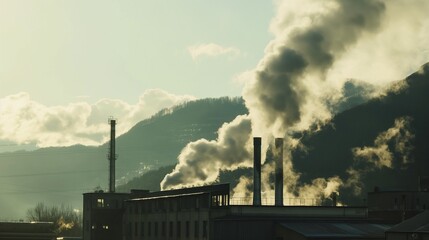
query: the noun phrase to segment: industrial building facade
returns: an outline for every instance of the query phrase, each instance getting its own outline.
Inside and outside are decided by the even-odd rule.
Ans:
[[[229,203],[229,185],[224,184],[222,185],[217,185],[193,188],[147,193],[144,197],[127,200],[124,215],[124,219],[125,239],[208,239],[211,234],[209,224],[212,224],[212,220],[226,214]]]
[[[309,239],[313,236],[337,236],[341,235],[343,239],[384,239],[384,232],[394,225],[368,219],[368,211],[366,207],[303,206],[265,206],[243,205],[230,205],[229,184],[207,186],[158,192],[140,191],[135,190],[128,194],[114,193],[84,193],[84,240],[101,239],[105,240],[114,239],[132,240],[149,239],[187,239],[191,240],[200,239],[223,239],[276,239]],[[329,229],[337,229],[339,230],[313,232],[322,227]]]
[[[164,191],[152,192],[145,190],[133,190],[129,193],[115,193],[114,182],[114,165],[115,157],[109,157],[111,174],[109,192],[84,193],[84,199],[83,236],[84,240],[139,240],[144,239],[153,240],[157,239],[170,240],[176,239],[197,240],[258,240],[262,239],[283,240],[329,239],[380,240],[385,239],[385,232],[395,224],[424,210],[429,204],[429,192],[388,192],[376,191],[368,195],[368,207],[337,207],[335,203],[331,206],[283,206],[283,162],[282,158],[283,140],[276,138],[274,156],[276,164],[275,175],[275,204],[268,206],[261,205],[261,138],[254,138],[254,178],[253,205],[230,205],[230,191],[229,184],[222,184]],[[116,156],[114,152],[114,141],[111,140],[111,152],[109,156]],[[112,129],[112,139],[114,139],[114,122],[111,121]]]

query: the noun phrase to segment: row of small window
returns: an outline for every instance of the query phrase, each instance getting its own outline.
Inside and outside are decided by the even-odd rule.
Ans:
[[[208,208],[208,198],[203,196],[198,197],[187,197],[167,199],[148,200],[144,201],[136,202],[133,204],[128,205],[128,210],[129,214],[133,214],[152,212],[157,212],[162,211],[160,212],[173,211],[179,211],[183,209],[191,209]]]
[[[128,223],[128,235],[131,236],[131,235],[143,237],[167,237],[167,231],[169,239],[174,237],[179,238],[183,237],[189,238],[191,234],[191,221],[185,221],[182,228],[182,222],[180,221],[175,222],[175,227],[173,221],[168,222],[168,230],[167,227],[167,222],[163,221],[164,222],[134,222],[134,224],[131,222]],[[194,221],[193,232],[194,238],[207,238],[208,232],[208,221],[202,221],[202,229],[200,229],[200,221]]]

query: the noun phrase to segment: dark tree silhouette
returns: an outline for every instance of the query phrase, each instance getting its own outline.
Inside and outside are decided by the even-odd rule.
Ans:
[[[47,206],[44,202],[39,202],[35,207],[27,210],[27,220],[31,221],[44,222],[50,222],[54,223],[54,229],[51,229],[60,236],[82,236],[82,218],[80,212],[76,211],[70,206],[66,206],[62,204],[59,206]]]

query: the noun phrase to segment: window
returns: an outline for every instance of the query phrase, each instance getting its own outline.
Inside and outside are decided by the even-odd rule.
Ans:
[[[169,211],[174,211],[174,202],[175,204],[174,199],[171,199],[169,202]]]
[[[155,237],[158,237],[158,222],[155,222],[155,228],[154,233],[155,231]]]
[[[199,199],[198,195],[195,199],[195,208],[198,209],[199,209]]]
[[[161,232],[163,238],[164,237],[166,236],[166,222],[162,222],[161,229],[162,234]]]
[[[203,237],[206,238],[207,238],[207,221],[203,221]]]
[[[194,223],[194,238],[198,238],[199,236],[199,223],[200,222],[196,221]]]
[[[182,222],[178,221],[177,222],[176,237],[179,238],[181,237],[181,223]]]
[[[186,222],[185,228],[186,226],[185,232],[186,238],[189,238],[190,234],[190,223],[191,222],[187,221]]]
[[[140,236],[144,236],[144,222],[141,222],[140,227]]]
[[[109,228],[109,226],[107,225],[103,225],[102,227],[103,229],[108,230]]]
[[[104,207],[104,199],[102,198],[98,198],[97,201],[97,207],[101,207],[100,208]]]
[[[151,234],[151,222],[148,222],[148,235],[150,238]]]
[[[169,223],[169,237],[172,238],[173,236],[173,223],[171,220]]]

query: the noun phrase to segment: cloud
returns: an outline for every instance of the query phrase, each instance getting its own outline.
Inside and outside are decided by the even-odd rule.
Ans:
[[[26,144],[33,143],[40,147],[59,146],[68,146],[77,144],[90,145],[99,145],[108,140],[109,134],[109,126],[106,119],[111,116],[118,118],[117,135],[123,134],[138,122],[151,116],[162,109],[191,100],[196,98],[186,95],[174,95],[159,89],[150,89],[143,93],[136,104],[130,104],[121,100],[115,99],[102,99],[93,104],[82,101],[75,102],[62,106],[47,106],[32,100],[29,94],[24,92],[7,96],[0,99],[0,140],[8,141],[20,144]]]
[[[214,43],[209,43],[207,44],[201,44],[188,47],[188,51],[194,61],[195,60],[205,56],[210,57],[214,57],[222,55],[226,55],[237,56],[240,52],[240,50],[234,47],[224,47]]]

